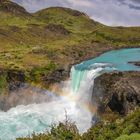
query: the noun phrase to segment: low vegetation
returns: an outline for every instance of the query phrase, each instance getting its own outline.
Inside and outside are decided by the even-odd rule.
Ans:
[[[85,133],[83,135],[79,134],[79,133],[74,123],[72,123],[69,121],[67,121],[63,123],[61,123],[57,126],[53,126],[50,131],[42,134],[36,134],[34,133],[31,137],[23,138],[18,138],[17,140],[58,140],[139,140],[140,136],[140,109],[137,109],[136,111],[127,116],[128,117],[118,119],[115,121],[111,123],[112,122],[101,122],[95,126],[94,126],[91,128]]]

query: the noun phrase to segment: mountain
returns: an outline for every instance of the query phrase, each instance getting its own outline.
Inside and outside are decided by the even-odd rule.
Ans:
[[[12,2],[8,0],[0,0],[0,9],[1,11],[13,14],[18,15],[23,15],[21,16],[26,15],[30,15],[25,9],[17,4]]]
[[[29,22],[27,21],[30,21],[31,14],[29,13],[22,7],[17,4],[12,2],[13,1],[5,0],[0,0],[0,26],[4,26],[9,25],[15,26],[25,24]]]
[[[74,31],[79,32],[83,32],[81,31],[85,32],[85,30],[90,31],[90,30],[95,28],[99,23],[96,22],[92,20],[84,13],[80,12],[76,10],[69,9],[69,8],[56,7],[52,7],[50,8],[49,8],[39,11],[36,13],[35,12],[35,16],[39,17],[39,19],[45,21],[43,22],[51,23],[60,24],[64,26],[70,30],[74,32]]]

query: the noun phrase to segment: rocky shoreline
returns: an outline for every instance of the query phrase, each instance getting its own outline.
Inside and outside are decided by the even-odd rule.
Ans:
[[[140,66],[140,62],[128,62],[137,66]]]

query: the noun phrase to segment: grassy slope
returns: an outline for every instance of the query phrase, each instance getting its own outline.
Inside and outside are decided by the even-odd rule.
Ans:
[[[109,27],[101,24],[90,19],[86,14],[70,9],[57,7],[45,9],[38,12],[34,14],[29,14],[25,9],[14,3],[7,0],[1,0],[0,5],[0,68],[6,70],[4,69],[17,70],[24,71],[28,82],[32,82],[36,84],[45,84],[44,79],[47,79],[48,75],[49,75],[58,69],[67,69],[70,65],[91,57],[94,57],[103,52],[108,50],[126,47],[129,46],[140,46],[140,27],[133,27],[129,28],[119,27]],[[0,80],[5,85],[5,80],[1,77]]]
[[[46,76],[50,73],[59,68],[67,68],[69,65],[89,57],[93,57],[104,51],[112,49],[125,47],[128,46],[135,46],[140,45],[140,28],[138,27],[128,28],[116,27],[108,27],[92,20],[88,16],[83,13],[70,9],[57,7],[45,9],[38,12],[32,15],[28,13],[21,7],[9,1],[5,0],[6,1],[0,4],[0,68],[16,69],[24,71],[28,73],[33,71],[37,82],[40,83],[43,74]]]

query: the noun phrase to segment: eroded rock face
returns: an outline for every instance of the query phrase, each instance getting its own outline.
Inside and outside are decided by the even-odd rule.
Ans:
[[[65,30],[65,27],[61,25],[49,24],[50,25],[46,26],[46,31],[49,31],[60,34],[67,35],[70,33],[66,28]]]
[[[69,76],[69,69],[67,69],[61,68],[63,69],[58,69],[52,73],[51,73],[47,76],[43,78],[44,84],[47,85],[52,85],[56,83],[60,83],[62,80],[63,79],[64,79]]]
[[[24,72],[15,70],[0,70],[0,84],[1,82],[0,87],[0,94],[6,94],[6,93],[2,91],[5,89],[6,89],[7,93],[7,94],[11,91],[13,91],[21,87],[22,85],[25,81],[25,76]]]
[[[120,114],[126,114],[132,110],[134,110],[136,106],[139,106],[140,104],[140,72],[123,72],[125,73],[119,72],[113,72],[115,73],[105,74],[104,74],[96,79],[93,91],[93,101],[97,103],[98,105],[98,111],[101,112],[105,112],[108,107],[114,112],[118,112]]]
[[[7,71],[7,79],[6,77],[8,84],[9,90],[12,91],[17,89],[20,88],[25,81],[25,76],[24,72],[20,71],[15,71],[13,70],[9,71],[11,70]]]

